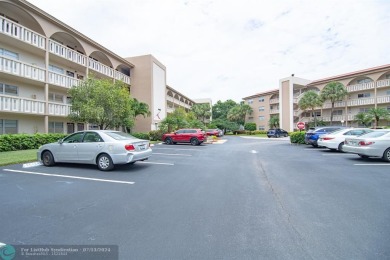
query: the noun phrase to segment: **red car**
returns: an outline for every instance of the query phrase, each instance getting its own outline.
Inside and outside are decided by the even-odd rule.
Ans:
[[[200,129],[182,129],[178,130],[173,133],[167,133],[163,135],[162,140],[164,142],[169,145],[179,143],[190,143],[193,145],[199,145],[204,142],[207,138],[206,134]]]
[[[220,135],[220,131],[217,129],[207,129],[206,132],[207,135],[210,136],[215,136],[219,137]]]

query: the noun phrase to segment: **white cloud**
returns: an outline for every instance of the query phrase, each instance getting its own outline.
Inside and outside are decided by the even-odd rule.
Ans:
[[[57,1],[54,5],[52,0],[30,0],[30,2],[119,55],[125,57],[152,54],[167,67],[167,84],[191,98],[212,98],[214,103],[220,100],[232,99],[238,102],[242,97],[277,88],[279,79],[294,74],[299,77],[310,79],[316,79],[381,65],[388,64],[390,59],[388,48],[390,41],[387,30],[390,24],[390,2],[385,0],[347,0],[343,1],[331,0],[285,0],[266,1],[250,0],[235,1],[227,0],[201,0],[193,1],[163,0],[116,0],[110,1],[82,0]]]

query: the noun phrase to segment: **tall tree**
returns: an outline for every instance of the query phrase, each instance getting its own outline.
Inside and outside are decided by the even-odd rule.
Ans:
[[[195,114],[196,118],[202,122],[204,124],[208,123],[206,121],[210,119],[211,113],[211,109],[210,104],[206,103],[201,103],[203,104],[196,104],[191,107],[191,111]]]
[[[189,124],[187,120],[187,115],[186,111],[182,108],[176,108],[173,112],[167,115],[160,123],[160,129],[161,129],[165,132],[171,132],[178,129],[187,127]]]
[[[238,123],[240,125],[244,125],[246,115],[252,113],[253,111],[252,107],[242,101],[240,104],[235,106],[229,110],[227,117],[230,121]]]
[[[74,122],[83,122],[98,125],[100,129],[115,128],[121,126],[131,127],[135,123],[131,119],[132,110],[131,109],[131,99],[127,87],[119,81],[113,82],[108,79],[98,79],[90,77],[78,86],[74,86],[68,91],[71,97],[72,111],[69,116],[70,120]]]
[[[134,98],[131,102],[131,107],[133,114],[134,118],[135,118],[140,115],[142,115],[144,118],[151,115],[151,113],[149,109],[149,105],[145,103],[141,102]]]
[[[331,103],[331,110],[330,123],[332,126],[333,122],[333,117],[334,103],[337,101],[341,101],[348,93],[344,85],[339,82],[330,82],[321,90],[320,97],[323,102],[327,101],[328,99]]]
[[[227,117],[229,110],[239,104],[236,103],[236,102],[230,99],[223,102],[219,100],[216,104],[213,105],[212,110],[212,116],[213,120],[218,119],[228,120],[227,119]]]
[[[314,111],[317,107],[323,106],[322,105],[323,103],[318,94],[318,93],[313,90],[308,90],[310,91],[305,92],[301,98],[298,103],[299,108],[303,110],[307,110],[310,109],[312,114],[314,117],[314,125],[317,126],[316,114],[315,116]]]
[[[370,108],[367,112],[368,114],[372,116],[375,121],[375,127],[378,127],[379,121],[381,119],[389,120],[390,116],[390,112],[387,109],[383,108]]]

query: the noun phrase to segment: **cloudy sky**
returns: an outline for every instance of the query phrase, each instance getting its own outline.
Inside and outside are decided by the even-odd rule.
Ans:
[[[297,77],[313,80],[390,63],[390,1],[386,0],[261,0],[93,0],[68,0],[64,1],[42,0],[30,0],[28,1],[122,57],[127,57],[151,54],[167,67],[167,84],[190,98],[211,98],[214,103],[231,99],[238,102],[244,97],[279,87],[279,79],[290,76],[293,72]]]

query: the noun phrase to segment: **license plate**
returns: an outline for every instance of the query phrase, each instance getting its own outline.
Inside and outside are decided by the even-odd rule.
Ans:
[[[142,145],[140,146],[139,147],[140,150],[145,150],[146,148],[146,146],[144,145]]]

